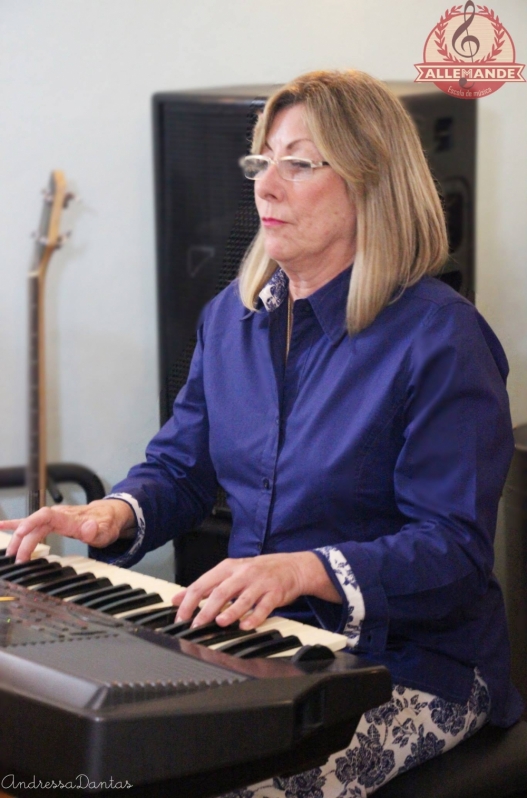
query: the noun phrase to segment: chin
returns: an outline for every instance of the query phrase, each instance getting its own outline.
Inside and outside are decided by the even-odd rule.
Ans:
[[[278,261],[282,259],[287,259],[290,254],[290,247],[278,236],[268,233],[271,231],[265,231],[264,236],[264,243],[265,251],[269,258]]]
[[[291,257],[291,252],[285,247],[274,244],[267,242],[265,242],[265,251],[268,257],[273,260],[277,262],[281,266],[285,264],[285,266]]]

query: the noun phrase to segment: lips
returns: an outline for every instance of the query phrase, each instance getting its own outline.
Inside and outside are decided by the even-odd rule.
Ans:
[[[277,227],[286,224],[284,221],[273,217],[263,217],[261,220],[263,227]]]

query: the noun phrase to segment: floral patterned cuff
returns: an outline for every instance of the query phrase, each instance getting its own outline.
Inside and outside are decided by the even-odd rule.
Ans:
[[[345,598],[348,614],[342,633],[348,638],[348,646],[354,647],[358,644],[361,632],[362,623],[365,617],[365,607],[363,595],[353,572],[347,560],[339,549],[335,547],[327,546],[315,550],[325,558],[337,581]]]
[[[141,547],[146,533],[146,525],[142,509],[135,497],[127,493],[120,493],[118,492],[109,494],[103,498],[108,499],[118,499],[127,503],[131,508],[135,516],[137,530],[131,546],[126,552],[112,561],[112,565],[125,566],[128,561]]]

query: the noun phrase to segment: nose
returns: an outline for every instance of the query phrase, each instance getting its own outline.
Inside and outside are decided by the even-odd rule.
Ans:
[[[285,190],[284,179],[280,176],[277,168],[274,163],[270,163],[263,174],[254,184],[255,196],[263,200],[280,199],[283,195]]]

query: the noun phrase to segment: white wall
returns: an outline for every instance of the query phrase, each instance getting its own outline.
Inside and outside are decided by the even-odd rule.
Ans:
[[[235,84],[282,82],[310,68],[357,67],[386,80],[413,80],[426,37],[448,5],[444,0],[241,0],[2,0],[0,7],[0,348],[0,467],[25,463],[26,275],[32,253],[29,233],[37,227],[42,189],[52,168],[62,168],[82,201],[68,212],[65,226],[73,230],[72,240],[52,260],[47,283],[49,428],[49,460],[78,462],[95,470],[109,487],[140,457],[158,422],[155,281],[150,99],[154,91]],[[477,284],[478,304],[504,343],[511,363],[510,391],[515,422],[527,421],[527,157],[527,84],[509,84],[480,102]],[[493,6],[515,41],[518,61],[527,61],[527,4],[522,0],[497,0]],[[0,516],[11,517],[24,511],[21,490],[0,493]]]

